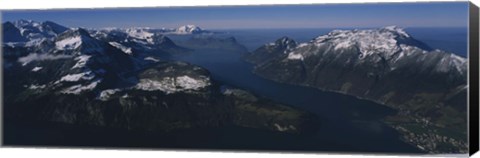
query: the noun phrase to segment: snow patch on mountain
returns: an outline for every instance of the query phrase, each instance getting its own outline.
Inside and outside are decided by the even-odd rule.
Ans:
[[[208,86],[210,83],[208,78],[196,79],[185,75],[176,78],[176,85],[186,90],[186,89],[190,89],[197,90],[204,87]]]
[[[108,89],[101,91],[97,99],[104,101],[107,101],[110,97],[112,95],[116,93],[121,91],[121,89]]]
[[[35,61],[52,60],[65,59],[73,57],[69,55],[58,55],[46,54],[32,53],[24,57],[19,58],[18,61],[19,62],[24,66],[31,62]]]
[[[92,56],[88,55],[82,55],[78,56],[74,59],[78,61],[77,62],[72,68],[73,69],[77,68],[81,68],[85,67],[88,61]]]
[[[61,91],[61,93],[68,94],[80,94],[81,92],[93,90],[102,80],[100,79],[98,79],[94,81],[87,85],[84,85],[80,84],[69,87]]]
[[[405,59],[403,58],[408,57],[416,52],[420,52],[424,54],[427,53],[428,53],[428,51],[420,49],[420,48],[413,46],[402,44],[400,44],[399,48],[400,46],[401,51],[398,52],[395,57],[392,58],[392,62],[394,63],[400,60],[401,59]]]
[[[153,57],[145,57],[144,60],[148,61],[159,62],[160,60]]]
[[[90,36],[90,34],[85,30],[81,28],[74,28],[61,34],[56,38],[55,39],[55,46],[56,50],[59,50],[64,52],[67,54],[81,54],[97,52],[103,52],[106,47],[105,46],[109,44],[107,44]]]
[[[41,85],[33,84],[29,86],[28,89],[34,90],[39,89],[43,89],[47,86],[45,85]]]
[[[24,46],[29,47],[31,47],[40,46],[41,43],[47,40],[48,40],[50,39],[40,38],[38,39],[33,39],[29,41],[24,43]]]
[[[109,44],[121,50],[125,53],[131,55],[132,53],[132,49],[121,44],[117,42],[109,42]]]
[[[292,130],[296,130],[296,128],[292,125],[290,125],[282,126],[277,123],[274,123],[274,125],[278,131],[282,132]]]
[[[54,83],[67,82],[76,82],[82,80],[92,80],[95,76],[95,74],[91,71],[87,71],[85,72],[74,74],[69,74],[65,76],[64,76],[59,80]]]
[[[35,72],[36,72],[44,68],[40,67],[35,67],[30,71]]]
[[[452,58],[451,62],[459,72],[464,72],[461,70],[466,70],[467,65],[466,62],[467,64],[467,59],[454,54],[452,54],[451,53],[450,58]]]
[[[82,43],[82,38],[79,36],[74,36],[76,37],[72,37],[55,42],[56,48],[59,50],[70,50],[77,49]]]
[[[206,87],[210,85],[210,80],[208,77],[202,76],[198,79],[189,76],[183,75],[185,76],[171,77],[165,77],[160,80],[142,79],[140,79],[140,81],[136,86],[135,88],[147,91],[155,91],[159,90],[164,92],[167,94],[189,90],[198,90],[202,88]]]
[[[452,55],[443,58],[437,63],[436,70],[439,72],[450,72],[448,71],[452,68],[455,68],[458,72],[463,73],[467,71],[465,71],[467,68],[467,61],[466,59],[461,57],[454,54],[450,54]]]
[[[302,54],[298,53],[289,53],[287,59],[294,60],[304,60],[304,58]]]

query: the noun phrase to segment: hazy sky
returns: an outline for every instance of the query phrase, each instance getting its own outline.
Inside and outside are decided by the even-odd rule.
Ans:
[[[161,28],[162,27],[171,28],[187,24],[194,24],[206,29],[240,28],[333,28],[345,27],[349,28],[362,27],[381,27],[389,25],[396,25],[402,27],[466,27],[468,14],[468,2],[439,2],[435,3],[394,3],[372,4],[337,4],[303,5],[263,6],[240,6],[218,7],[173,7],[122,9],[99,9],[65,10],[40,10],[2,11],[2,22],[23,19],[28,19],[38,21],[50,20],[71,27],[85,27],[89,28],[112,27],[134,27],[132,26]]]

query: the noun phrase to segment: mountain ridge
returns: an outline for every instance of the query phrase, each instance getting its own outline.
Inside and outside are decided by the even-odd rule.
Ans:
[[[310,113],[268,100],[239,89],[241,96],[221,93],[222,83],[211,79],[209,71],[201,67],[187,63],[170,61],[165,56],[176,53],[186,53],[190,50],[177,45],[164,34],[142,29],[124,31],[114,30],[102,31],[79,28],[70,28],[58,34],[59,29],[43,29],[52,33],[47,36],[28,36],[25,41],[11,40],[19,43],[7,43],[3,44],[4,74],[5,83],[4,92],[6,117],[9,119],[67,123],[68,124],[120,128],[130,130],[165,132],[177,130],[202,127],[235,126],[254,128],[276,132],[284,132],[297,134],[312,133],[318,126],[318,119]],[[35,26],[35,30],[42,30],[41,23],[23,20],[17,22],[17,26],[28,27]],[[13,23],[8,22],[3,25],[10,27],[11,34],[23,36]],[[243,119],[245,116],[256,118],[255,122]],[[24,44],[36,40],[34,45]],[[58,27],[50,22],[44,22],[54,27]],[[272,114],[269,110],[276,110]]]
[[[246,57],[247,60],[255,65],[253,72],[261,77],[278,82],[310,87],[350,95],[369,100],[400,110],[398,118],[420,123],[418,120],[426,120],[427,124],[425,130],[429,131],[430,128],[451,128],[460,130],[466,128],[466,118],[462,117],[466,115],[466,82],[467,60],[457,55],[432,48],[414,38],[402,29],[393,26],[378,29],[356,30],[335,30],[324,35],[319,36],[308,42],[302,43],[293,48],[286,48],[279,43],[267,44],[260,47]],[[455,139],[456,148],[451,151],[466,151],[466,133],[462,133],[463,137]],[[439,152],[435,144],[442,143],[440,139],[432,142],[421,142],[424,151]],[[406,141],[417,145],[422,134],[437,136],[437,132],[432,131],[428,133],[414,133],[415,138],[410,138]],[[395,121],[391,121],[394,127],[400,129],[406,129],[404,124]]]

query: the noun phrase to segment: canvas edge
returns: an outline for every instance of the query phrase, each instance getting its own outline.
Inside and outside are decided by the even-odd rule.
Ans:
[[[469,123],[469,127],[468,131],[469,135],[469,152],[470,156],[478,152],[479,148],[479,8],[473,3],[469,1],[469,36],[468,54],[469,66],[469,77],[468,81],[469,89],[468,97],[469,103],[468,107],[469,111],[468,117]]]

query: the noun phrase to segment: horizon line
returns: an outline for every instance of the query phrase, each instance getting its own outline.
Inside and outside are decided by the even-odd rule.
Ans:
[[[174,29],[178,28],[182,26],[190,25],[194,25],[204,30],[206,29],[209,30],[238,30],[245,29],[243,30],[256,29],[362,29],[383,28],[389,26],[396,26],[403,29],[414,28],[468,28],[468,25],[464,26],[405,26],[395,25],[373,26],[363,26],[359,27],[351,26],[330,26],[308,27],[233,27],[229,28],[223,27],[203,27],[199,25],[193,24],[180,24],[176,26],[178,27],[166,27],[146,26],[142,26],[120,27],[115,26],[95,27],[78,27],[80,26],[73,27],[64,25],[58,22],[52,20],[48,20],[40,21],[29,19],[19,19],[17,20],[7,20],[3,21],[2,19],[2,24],[6,23],[7,22],[12,22],[24,20],[26,21],[41,22],[39,23],[50,21],[66,27],[69,28],[73,28],[96,29],[106,29],[110,28],[123,29],[138,28],[161,29]]]

